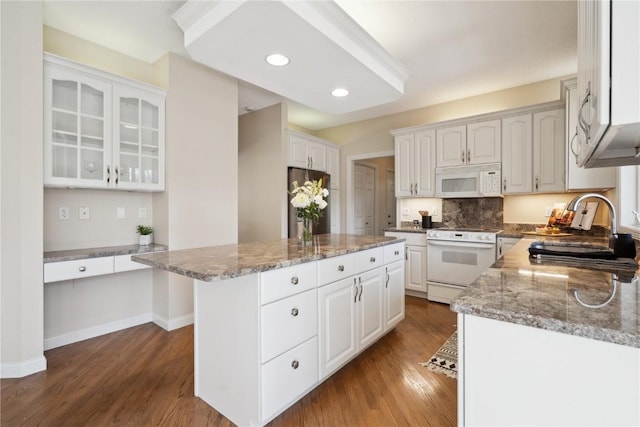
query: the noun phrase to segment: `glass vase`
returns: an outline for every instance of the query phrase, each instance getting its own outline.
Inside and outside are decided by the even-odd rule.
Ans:
[[[301,238],[303,246],[311,246],[312,244],[313,239],[312,226],[312,219],[308,218],[303,218],[303,226]]]

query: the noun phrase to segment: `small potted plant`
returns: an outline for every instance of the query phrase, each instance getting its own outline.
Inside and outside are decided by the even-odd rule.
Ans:
[[[136,229],[138,234],[139,234],[139,245],[144,246],[150,245],[152,242],[152,236],[153,230],[151,226],[142,225],[138,225]]]

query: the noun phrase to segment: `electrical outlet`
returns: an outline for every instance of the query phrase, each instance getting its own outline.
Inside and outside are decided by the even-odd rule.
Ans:
[[[403,208],[402,214],[405,215],[409,215],[409,208]]]
[[[126,211],[124,207],[117,207],[117,211],[116,213],[117,219],[125,219],[126,217]]]
[[[545,207],[545,217],[547,217],[551,216],[552,211],[552,207]]]
[[[438,209],[437,207],[433,207],[431,210],[431,215],[433,216],[437,216],[438,214]]]
[[[59,220],[69,220],[69,208],[67,207],[59,207]]]
[[[147,212],[146,207],[140,207],[139,210],[139,218],[146,218],[147,216]]]
[[[80,208],[79,206],[79,219],[83,220],[87,220],[90,219],[90,211],[89,207],[85,206],[81,206]]]

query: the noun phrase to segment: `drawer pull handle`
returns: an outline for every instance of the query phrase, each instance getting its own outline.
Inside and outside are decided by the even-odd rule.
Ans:
[[[338,267],[338,271],[343,272],[344,270],[344,265],[339,265]]]
[[[295,361],[292,361],[291,365],[294,370],[298,368],[299,366],[299,362],[297,360],[293,360]]]
[[[299,312],[300,311],[296,308],[293,308],[291,311],[291,315],[294,317],[298,316]]]
[[[80,272],[84,272],[86,271],[86,267],[84,266],[80,266],[79,269]]]
[[[395,250],[394,253],[394,255],[398,256],[399,254],[399,250]]]
[[[375,257],[371,257],[370,260],[370,262],[374,263],[376,262],[376,258]]]
[[[293,285],[297,285],[299,281],[298,277],[295,276],[291,278],[291,282]]]

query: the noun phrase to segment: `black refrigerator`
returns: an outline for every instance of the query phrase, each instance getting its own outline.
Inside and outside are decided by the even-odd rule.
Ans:
[[[329,189],[329,196],[325,199],[328,205],[322,212],[323,214],[317,223],[313,223],[313,235],[331,233],[331,224],[330,220],[331,204],[330,175],[324,172],[290,167],[288,169],[287,190],[291,192],[293,181],[297,181],[298,185],[302,185],[306,180],[312,181],[322,179],[322,187]],[[291,196],[289,193],[287,198],[288,204],[288,238],[294,238],[298,237],[298,226],[297,209],[290,204]]]

